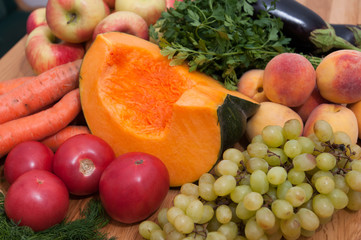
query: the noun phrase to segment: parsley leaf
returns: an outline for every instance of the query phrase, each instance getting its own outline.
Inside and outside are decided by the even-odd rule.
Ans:
[[[245,71],[254,68],[264,68],[268,61],[276,55],[283,52],[291,52],[295,51],[288,46],[290,40],[283,35],[282,30],[283,24],[281,20],[270,15],[267,11],[263,11],[256,14],[252,4],[258,0],[185,0],[182,2],[176,2],[175,8],[168,9],[154,25],[150,27],[150,36],[157,41],[161,49],[161,53],[171,59],[171,65],[177,65],[186,62],[189,66],[191,71],[200,71],[224,83],[225,87],[232,90],[236,89],[239,78]]]

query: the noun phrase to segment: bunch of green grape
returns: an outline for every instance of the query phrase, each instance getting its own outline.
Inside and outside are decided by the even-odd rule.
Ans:
[[[139,232],[143,238],[154,240],[236,240],[247,239],[251,240],[276,239],[297,239],[302,236],[309,237],[313,235],[321,225],[331,220],[334,213],[338,210],[346,208],[355,211],[361,209],[361,147],[351,141],[349,136],[343,132],[334,132],[330,124],[322,119],[314,123],[314,133],[307,137],[302,136],[302,124],[297,120],[293,119],[286,122],[283,127],[274,125],[266,126],[260,135],[254,137],[245,149],[230,148],[224,151],[222,158],[211,172],[203,174],[197,183],[187,183],[181,186],[179,194],[175,196],[172,207],[160,209],[156,221],[145,220],[139,226]]]

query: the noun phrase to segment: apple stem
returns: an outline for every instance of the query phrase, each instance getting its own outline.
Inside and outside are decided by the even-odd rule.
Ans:
[[[75,13],[71,13],[67,16],[69,16],[69,21],[68,19],[67,24],[69,24],[73,22],[76,18],[76,14]]]

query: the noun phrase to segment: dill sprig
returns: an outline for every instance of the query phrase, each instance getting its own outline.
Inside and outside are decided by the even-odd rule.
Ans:
[[[8,218],[5,213],[4,204],[4,194],[0,191],[0,240],[77,240],[115,240],[115,237],[108,238],[106,233],[99,231],[109,222],[109,218],[104,209],[99,199],[92,198],[80,212],[81,218],[73,221],[64,221],[54,226],[43,231],[35,232],[30,228],[26,226],[20,226]]]

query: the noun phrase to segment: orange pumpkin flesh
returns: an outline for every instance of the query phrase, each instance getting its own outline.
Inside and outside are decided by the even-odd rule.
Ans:
[[[239,93],[227,90],[215,80],[203,74],[196,72],[190,73],[186,66],[170,66],[167,58],[161,55],[158,46],[148,41],[123,33],[112,32],[99,35],[85,55],[80,73],[80,94],[84,115],[91,132],[108,142],[113,148],[117,156],[129,152],[138,151],[153,154],[162,160],[168,168],[171,186],[179,186],[187,182],[196,181],[202,173],[207,172],[212,168],[219,158],[223,144],[221,129],[217,110],[224,102],[226,97],[230,94],[246,100],[252,106],[246,118],[253,114],[258,106],[253,100]]]

